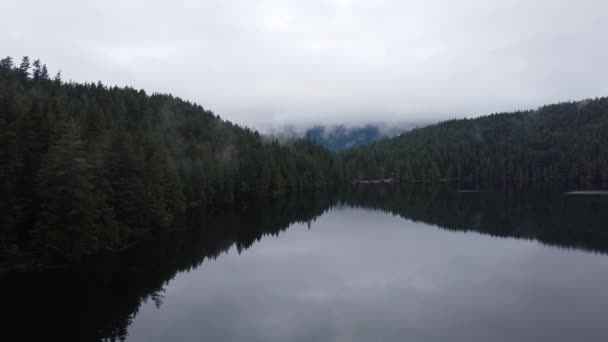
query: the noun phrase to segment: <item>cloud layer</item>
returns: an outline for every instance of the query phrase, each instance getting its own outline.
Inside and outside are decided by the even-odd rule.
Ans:
[[[0,0],[0,43],[2,54],[20,58],[23,54],[42,59],[54,70],[63,68],[65,77],[77,81],[102,81],[107,84],[130,85],[152,92],[168,92],[196,102],[235,122],[259,128],[288,124],[335,123],[358,123],[370,121],[413,122],[456,116],[472,116],[499,111],[533,108],[544,103],[608,95],[608,46],[606,42],[608,2],[601,0],[540,0],[536,1],[510,0],[500,1],[466,0],[388,1],[376,0],[242,1],[232,0],[210,1],[139,1]]]

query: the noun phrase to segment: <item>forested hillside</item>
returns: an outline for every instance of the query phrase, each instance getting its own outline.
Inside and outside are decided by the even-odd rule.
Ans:
[[[245,198],[274,197],[284,193],[310,190],[345,181],[392,178],[406,182],[457,180],[479,186],[492,185],[527,186],[570,183],[582,187],[608,185],[608,98],[546,106],[534,111],[495,114],[474,119],[457,119],[410,131],[395,137],[333,154],[323,147],[307,139],[278,141],[224,120],[200,106],[170,95],[150,94],[127,87],[107,87],[100,83],[62,82],[60,73],[51,78],[45,65],[24,57],[17,66],[8,56],[0,62],[0,256],[24,258],[31,254],[75,258],[103,249],[117,249],[157,229],[170,226],[188,207],[233,202]]]
[[[82,84],[62,81],[60,74],[50,78],[47,67],[37,60],[32,62],[25,56],[17,66],[9,56],[0,61],[0,213],[2,220],[0,234],[0,252],[19,254],[31,250],[77,258],[103,248],[119,248],[132,238],[144,235],[155,228],[168,226],[190,205],[202,205],[232,201],[244,197],[267,196],[322,187],[336,179],[332,156],[323,148],[305,140],[296,140],[281,144],[263,137],[258,133],[223,120],[200,106],[169,95],[151,94],[130,88],[108,87],[100,83]]]
[[[608,98],[597,99],[549,105],[534,111],[495,114],[474,119],[456,119],[413,130],[396,137],[344,152],[340,155],[344,177],[349,180],[374,179],[393,177],[406,181],[460,180],[477,185],[512,185],[523,186],[570,183],[580,186],[608,185]]]

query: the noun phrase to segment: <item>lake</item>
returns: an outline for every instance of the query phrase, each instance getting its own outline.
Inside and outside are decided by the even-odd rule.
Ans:
[[[92,258],[73,268],[2,275],[0,288],[4,341],[208,341],[603,341],[608,338],[608,253],[608,197],[598,196],[568,196],[557,193],[463,192],[429,186],[413,189],[390,185],[363,185],[343,190],[250,203],[214,210],[192,210],[177,229],[161,234],[122,253],[110,253]]]

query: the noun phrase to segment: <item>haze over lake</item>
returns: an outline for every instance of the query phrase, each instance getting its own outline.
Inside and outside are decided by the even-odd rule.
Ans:
[[[573,197],[561,195],[486,193],[463,193],[433,189],[414,190],[387,186],[365,186],[345,191],[252,205],[221,213],[191,212],[187,224],[193,226],[144,243],[121,255],[110,255],[80,269],[8,276],[2,279],[2,302],[17,313],[7,326],[9,340],[49,336],[54,340],[100,340],[111,337],[124,337],[128,341],[373,341],[574,341],[604,341],[608,331],[603,318],[608,314],[608,297],[604,296],[608,275],[608,236],[600,231],[606,220],[605,197]],[[31,294],[30,287],[46,288],[45,294]]]

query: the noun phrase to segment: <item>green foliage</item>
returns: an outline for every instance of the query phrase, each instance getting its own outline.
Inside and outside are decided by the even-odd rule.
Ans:
[[[396,177],[404,181],[460,180],[478,185],[514,185],[520,187],[562,185],[569,182],[579,186],[590,186],[607,185],[608,145],[608,98],[590,100],[546,106],[535,111],[495,114],[475,119],[456,119],[407,132],[397,137],[344,152],[339,157],[342,163],[343,177],[349,180]]]
[[[46,66],[36,59],[31,65],[29,57],[24,57],[17,67],[11,57],[0,59],[0,212],[3,218],[0,233],[0,251],[19,246],[22,250],[43,251],[47,254],[76,258],[104,248],[117,248],[154,230],[169,226],[183,213],[188,205],[209,205],[262,196],[277,196],[284,193],[318,188],[335,181],[332,155],[321,147],[305,141],[292,141],[281,144],[275,141],[267,141],[258,133],[223,120],[200,106],[169,95],[152,94],[130,88],[107,87],[100,83],[83,84],[62,82],[60,73],[51,81]]]
[[[117,232],[112,231],[116,227],[113,223],[112,209],[108,207],[95,185],[94,176],[84,147],[84,143],[80,138],[77,125],[70,120],[62,127],[60,136],[51,146],[43,159],[37,176],[36,191],[39,197],[39,214],[34,231],[35,241],[44,248],[59,254],[77,258],[98,249],[102,244],[112,244],[117,242]]]
[[[362,179],[396,178],[405,182],[459,180],[481,185],[546,186],[571,182],[581,186],[608,185],[608,98],[546,106],[536,111],[496,114],[471,120],[467,119],[452,120],[408,132],[394,138],[334,154],[309,140],[276,141],[222,119],[200,106],[169,95],[151,94],[131,88],[107,87],[100,83],[63,83],[60,72],[51,81],[46,65],[25,56],[17,66],[9,56],[0,60],[0,213],[3,219],[0,225],[0,251],[38,252],[75,258],[106,248],[118,248],[137,238],[172,225],[191,206],[229,203],[250,198],[267,197],[322,188],[329,184]]]

